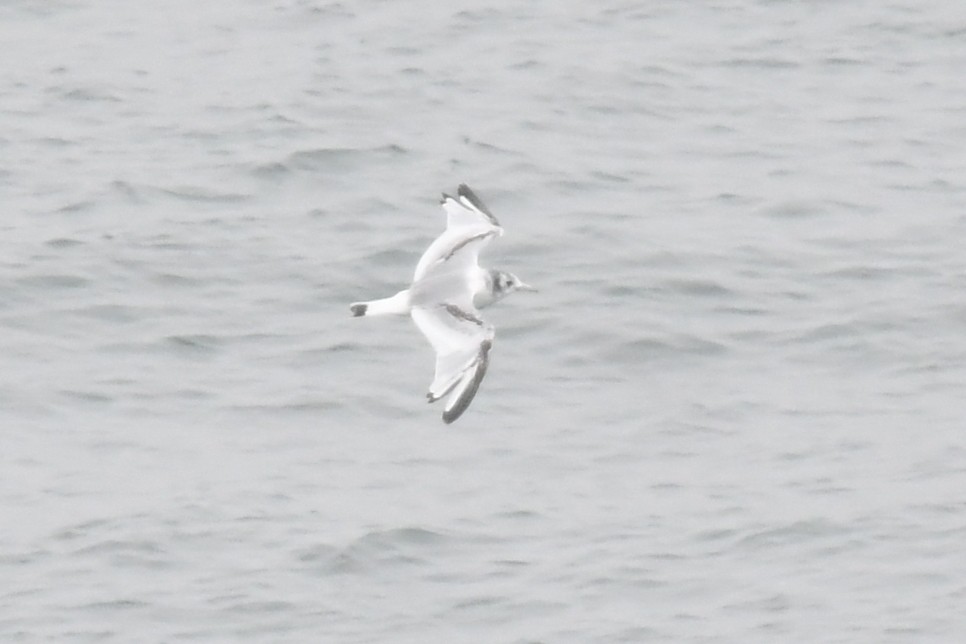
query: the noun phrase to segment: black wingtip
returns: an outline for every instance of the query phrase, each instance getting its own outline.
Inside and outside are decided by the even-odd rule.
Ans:
[[[358,317],[365,316],[368,308],[368,304],[357,303],[350,305],[350,309],[354,317]]]
[[[493,224],[498,226],[499,222],[493,214],[483,202],[467,184],[459,184],[458,191],[458,195],[459,197],[468,201],[478,210],[485,214],[490,219]]]
[[[467,184],[463,183],[458,186],[458,197],[465,198],[473,204],[477,208],[485,213],[490,214],[489,210],[482,201]]]

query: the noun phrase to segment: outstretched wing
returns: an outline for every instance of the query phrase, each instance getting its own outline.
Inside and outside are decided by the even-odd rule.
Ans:
[[[436,351],[436,365],[434,379],[426,396],[431,403],[449,394],[444,406],[443,419],[447,424],[455,421],[468,407],[475,395],[488,367],[489,353],[495,333],[494,327],[481,319],[474,308],[462,308],[454,304],[440,304],[435,306],[425,307],[417,306],[412,309],[411,315],[417,326]]]
[[[449,259],[465,246],[472,245],[473,261],[476,261],[480,248],[494,236],[502,235],[503,231],[495,217],[469,187],[464,184],[459,186],[457,199],[444,193],[441,204],[447,216],[447,229],[435,239],[420,259],[414,273],[414,282],[420,280],[433,265]],[[471,244],[476,240],[484,240],[483,244]]]

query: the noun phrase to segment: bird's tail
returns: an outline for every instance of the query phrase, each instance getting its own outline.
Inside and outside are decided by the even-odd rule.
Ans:
[[[404,315],[409,313],[411,309],[410,305],[409,290],[404,290],[391,297],[365,302],[358,302],[350,304],[350,309],[354,317],[384,315]]]

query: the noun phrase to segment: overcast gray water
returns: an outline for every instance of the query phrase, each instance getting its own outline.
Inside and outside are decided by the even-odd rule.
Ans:
[[[427,2],[120,2],[19,0],[0,4],[0,636],[3,642],[595,642],[958,642],[966,637],[966,13],[960,3],[760,1],[466,4]],[[539,287],[486,310],[497,331],[489,372],[471,409],[451,427],[424,400],[434,364],[429,346],[407,318],[351,319],[347,303],[391,294],[406,286],[419,255],[444,225],[438,196],[465,181],[477,191],[507,230],[482,257]]]

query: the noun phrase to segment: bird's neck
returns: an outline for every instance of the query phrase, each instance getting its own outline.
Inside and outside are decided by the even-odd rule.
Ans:
[[[474,307],[481,309],[495,302],[500,297],[495,293],[494,282],[491,272],[482,269],[474,282]]]

